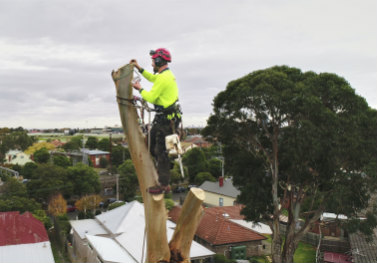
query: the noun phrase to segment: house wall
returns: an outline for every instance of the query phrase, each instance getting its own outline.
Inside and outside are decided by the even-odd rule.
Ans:
[[[206,241],[196,236],[195,236],[194,240],[217,254],[221,254],[226,256],[227,258],[231,258],[231,247],[238,246],[246,246],[246,255],[247,257],[264,255],[270,253],[270,249],[269,251],[267,247],[264,250],[262,241],[258,241],[242,242],[234,244],[218,245],[212,245]]]
[[[221,206],[232,206],[235,204],[236,198],[231,197],[218,194],[210,192],[205,191],[205,198],[204,203],[213,206],[220,206],[220,198],[223,198],[223,205]]]
[[[17,152],[19,153],[11,154],[7,154],[6,157],[6,163],[13,164],[17,164],[22,166],[26,164],[28,162],[32,162],[30,156],[22,152]]]
[[[100,167],[100,159],[103,157],[107,159],[108,162],[110,159],[110,155],[108,154],[104,154],[106,155],[90,155],[89,157],[93,165],[93,167],[98,168]]]
[[[85,240],[82,240],[75,230],[73,228],[72,243],[73,250],[74,256],[77,260],[78,258],[78,262],[99,262],[97,261],[89,261],[92,260],[92,251],[88,244],[89,243]]]
[[[90,246],[86,239],[82,240],[77,233],[73,228],[72,243],[72,249],[74,254],[73,257],[75,262],[90,263],[102,263],[99,259],[97,252],[93,249]]]

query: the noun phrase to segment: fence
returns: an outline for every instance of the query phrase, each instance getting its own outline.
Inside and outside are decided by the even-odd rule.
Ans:
[[[340,238],[335,239],[331,237],[322,237],[320,250],[325,251],[339,253],[344,253],[350,251],[350,246],[349,241],[348,239]],[[318,246],[319,240],[319,234],[314,233],[310,232],[308,232],[302,237],[301,241],[309,244],[314,246]],[[286,225],[282,224],[280,224],[280,230],[283,236],[286,232]]]

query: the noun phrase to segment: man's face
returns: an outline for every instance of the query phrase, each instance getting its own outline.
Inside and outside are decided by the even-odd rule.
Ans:
[[[152,59],[152,65],[154,73],[157,73],[158,72],[158,68],[155,64],[155,59]]]

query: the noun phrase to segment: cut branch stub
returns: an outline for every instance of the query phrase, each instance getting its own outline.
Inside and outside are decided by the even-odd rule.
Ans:
[[[187,195],[181,211],[181,213],[176,226],[175,231],[169,245],[172,254],[172,258],[173,262],[190,262],[190,250],[191,244],[198,226],[200,222],[203,212],[202,204],[204,200],[205,196],[204,191],[198,188],[191,188]]]

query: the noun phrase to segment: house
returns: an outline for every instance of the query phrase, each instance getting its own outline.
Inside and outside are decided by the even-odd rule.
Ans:
[[[101,158],[105,158],[108,161],[110,161],[110,153],[106,151],[97,150],[93,150],[87,149],[83,148],[85,149],[81,149],[81,151],[83,154],[88,156],[92,163],[94,168],[99,168],[100,166],[100,162]]]
[[[23,215],[16,211],[14,212],[0,212],[0,263],[22,263],[26,262],[31,263],[54,263],[54,259],[51,248],[47,232],[42,222],[35,218],[33,216],[30,212],[25,212]]]
[[[56,139],[52,141],[51,140],[51,144],[52,144],[56,147],[54,148],[59,148],[63,146],[65,143],[64,143],[57,139]]]
[[[94,219],[76,220],[70,221],[72,228],[72,251],[77,260],[81,262],[104,262],[124,262],[131,263],[144,262],[146,253],[145,245],[143,252],[143,248],[145,233],[144,205],[137,201],[133,201],[122,206],[96,216]],[[206,259],[210,259],[215,253],[194,241],[191,246],[190,254],[191,262],[195,263],[202,262]],[[167,220],[167,236],[169,241],[172,237],[175,226],[173,222]]]
[[[348,234],[342,229],[338,221],[336,220],[346,220],[347,218],[346,216],[342,215],[338,215],[334,213],[324,212],[321,216],[320,218],[313,226],[310,230],[310,232],[318,234],[320,234],[323,236],[328,236],[340,238],[345,237],[347,237]]]
[[[232,206],[236,203],[236,199],[240,192],[237,188],[234,187],[233,183],[231,178],[224,179],[223,177],[220,177],[218,182],[214,182],[206,181],[199,187],[205,192],[205,197],[204,204],[210,206]]]
[[[196,147],[207,148],[211,146],[212,144],[204,140],[204,138],[200,135],[195,135],[193,136],[188,136],[181,144],[184,151],[185,152],[192,149]]]
[[[199,243],[218,254],[226,255],[228,258],[241,259],[245,259],[250,256],[262,255],[266,250],[262,242],[268,238],[252,230],[234,222],[230,219],[236,219],[241,220],[244,218],[240,213],[242,206],[238,205],[236,206],[212,207],[204,209],[204,214],[200,222],[197,230],[195,234],[195,240]],[[181,212],[181,207],[176,206],[168,213],[174,223],[177,221]]]
[[[11,150],[7,152],[5,158],[5,163],[8,164],[17,164],[21,166],[25,165],[28,162],[33,162],[33,161],[30,157],[30,155],[26,154],[23,152],[19,150]]]

